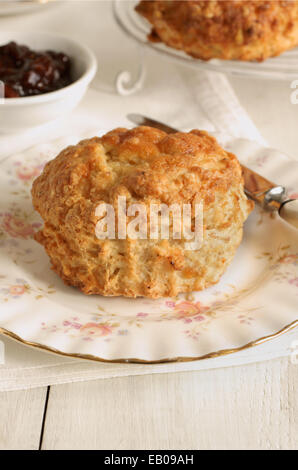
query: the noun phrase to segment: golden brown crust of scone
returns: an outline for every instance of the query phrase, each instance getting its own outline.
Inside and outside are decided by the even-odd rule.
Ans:
[[[203,131],[195,130],[189,133],[179,133],[168,135],[161,131],[148,127],[138,127],[131,130],[118,128],[100,138],[96,137],[67,148],[45,166],[43,174],[34,181],[32,192],[34,206],[44,220],[44,227],[35,237],[45,248],[51,260],[53,268],[66,283],[79,287],[85,294],[101,294],[111,296],[122,295],[130,297],[145,296],[154,298],[203,289],[217,282],[232,259],[242,237],[242,227],[253,205],[244,195],[241,168],[235,156],[223,150],[213,138]],[[194,251],[185,250],[185,240],[163,239],[130,240],[98,240],[95,235],[95,227],[98,219],[95,215],[95,208],[102,202],[113,204],[117,214],[117,199],[119,195],[126,196],[128,204],[137,202],[145,205],[148,210],[151,203],[182,204],[189,203],[193,206],[200,201],[204,203],[204,243],[200,250]]]
[[[182,50],[193,57],[205,60],[216,58],[229,60],[262,61],[267,58],[278,55],[285,51],[298,45],[298,0],[229,0],[169,1],[157,0],[155,1],[141,1],[135,9],[150,22],[153,28],[149,38],[153,41],[161,41],[173,48]]]

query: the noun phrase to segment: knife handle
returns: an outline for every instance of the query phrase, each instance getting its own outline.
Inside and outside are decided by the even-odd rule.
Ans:
[[[296,200],[290,200],[283,203],[279,211],[280,216],[287,222],[293,226],[298,229],[298,199]]]

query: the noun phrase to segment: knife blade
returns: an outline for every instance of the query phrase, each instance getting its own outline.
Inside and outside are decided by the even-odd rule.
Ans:
[[[273,183],[257,173],[242,164],[241,166],[243,174],[245,191],[248,196],[267,210],[280,210],[283,204],[291,200],[287,200],[285,187]],[[127,118],[132,122],[140,126],[148,126],[157,128],[167,133],[176,133],[180,131],[168,125],[147,117],[138,114],[132,113],[127,115]]]

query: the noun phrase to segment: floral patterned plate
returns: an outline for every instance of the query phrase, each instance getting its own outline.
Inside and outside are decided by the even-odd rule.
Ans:
[[[70,143],[76,143],[78,138],[70,137],[44,145],[40,145],[25,152],[0,161],[0,332],[29,345],[69,356],[106,361],[158,362],[173,360],[191,360],[227,354],[260,343],[298,325],[298,232],[279,218],[256,208],[246,223],[243,241],[232,264],[219,283],[203,292],[160,300],[113,298],[106,298],[99,296],[86,296],[74,288],[65,286],[58,276],[51,270],[49,260],[42,247],[33,240],[34,232],[41,226],[41,220],[32,207],[30,192],[32,181],[41,171],[46,161],[54,157],[61,148]],[[298,197],[297,186],[298,163],[276,151],[242,139],[233,139],[216,135],[226,149],[235,153],[242,162],[276,182],[287,186],[292,197]]]

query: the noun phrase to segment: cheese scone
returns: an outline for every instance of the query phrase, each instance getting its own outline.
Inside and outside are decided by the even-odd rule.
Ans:
[[[298,45],[298,0],[216,0],[185,1],[155,0],[153,1],[141,1],[136,8],[137,12],[146,18],[152,24],[152,31],[148,39],[155,41],[161,41],[173,48],[181,50],[194,57],[205,60],[216,58],[229,60],[262,61],[269,57],[276,56],[289,49]]]
[[[94,137],[67,148],[45,166],[42,174],[34,182],[32,192],[34,206],[44,220],[44,226],[35,239],[44,246],[51,260],[52,267],[66,283],[77,287],[87,294],[101,294],[107,296],[147,297],[156,298],[200,290],[217,283],[231,261],[242,238],[244,222],[253,208],[253,203],[245,197],[241,167],[236,157],[220,147],[216,140],[204,131],[194,130],[188,133],[167,134],[151,127],[137,127],[133,129],[118,128],[101,137]],[[163,238],[160,225],[156,238],[149,237],[134,239],[128,235],[120,240],[118,224],[120,217],[118,202],[120,197],[125,198],[127,206],[138,203],[146,209],[148,228],[151,206],[163,204],[170,208],[174,203],[180,208],[187,204],[191,209],[191,223],[195,222],[194,207],[201,204],[203,219],[203,238],[199,249],[191,249],[183,232],[179,240],[170,229],[168,238]],[[113,238],[100,239],[96,233],[96,227],[102,216],[98,215],[97,208],[101,204],[108,204],[114,210],[116,231]],[[126,224],[130,223],[132,217],[127,217]]]

